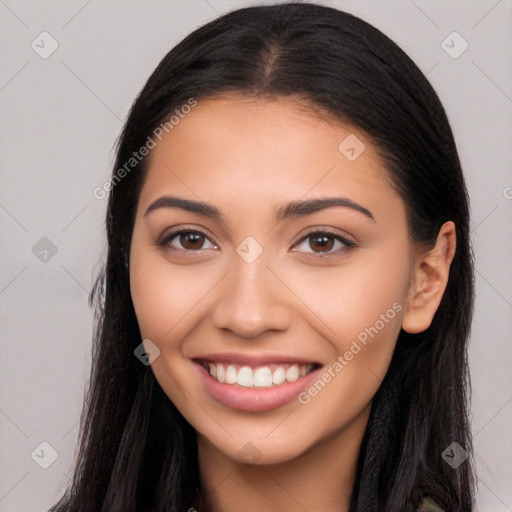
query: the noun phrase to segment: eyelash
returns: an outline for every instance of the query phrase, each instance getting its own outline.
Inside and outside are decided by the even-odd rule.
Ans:
[[[311,252],[307,254],[312,254],[322,258],[335,257],[339,255],[339,253],[346,252],[357,247],[356,243],[343,237],[338,234],[328,230],[321,230],[316,229],[306,233],[295,245],[302,243],[314,235],[327,235],[341,242],[345,247],[332,252]],[[210,237],[203,232],[196,229],[189,228],[191,229],[181,229],[166,234],[159,238],[155,243],[156,247],[163,248],[168,245],[171,251],[179,251],[195,253],[202,250],[191,250],[176,248],[170,245],[171,240],[183,234],[189,234],[191,233],[201,235],[210,240]],[[219,245],[214,241],[210,242],[215,246]]]

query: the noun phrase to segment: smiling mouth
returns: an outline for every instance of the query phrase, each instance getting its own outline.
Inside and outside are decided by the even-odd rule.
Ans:
[[[266,388],[277,387],[284,384],[294,382],[321,366],[317,363],[295,364],[272,364],[253,367],[247,365],[201,360],[196,361],[204,367],[211,377],[218,382],[233,385],[238,385],[247,388]]]

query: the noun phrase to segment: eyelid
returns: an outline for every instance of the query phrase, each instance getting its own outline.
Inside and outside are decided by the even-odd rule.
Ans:
[[[302,234],[298,240],[293,244],[291,251],[303,255],[305,254],[307,258],[321,259],[336,258],[342,257],[350,251],[358,247],[358,243],[347,237],[336,232],[333,228],[321,227],[315,227]],[[292,248],[303,243],[306,242],[309,237],[314,234],[325,235],[341,243],[342,247],[335,250],[331,250],[327,252],[301,251]]]
[[[293,245],[301,241],[308,236],[317,233],[325,233],[333,236],[338,237],[349,244],[357,244],[356,240],[350,235],[344,232],[338,232],[342,230],[336,228],[328,226],[322,225],[321,225],[306,229],[306,232],[299,235]]]

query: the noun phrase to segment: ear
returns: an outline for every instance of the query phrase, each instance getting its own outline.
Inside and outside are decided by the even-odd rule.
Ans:
[[[456,234],[455,225],[451,220],[443,224],[440,228],[434,248],[427,251],[418,250],[413,264],[411,284],[405,302],[404,313],[402,319],[402,329],[411,334],[423,332],[429,327],[442,299],[448,281],[450,266],[454,256],[456,247]]]

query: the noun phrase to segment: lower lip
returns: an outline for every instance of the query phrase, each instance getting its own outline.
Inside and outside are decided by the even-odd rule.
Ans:
[[[230,384],[222,383],[214,379],[206,369],[201,364],[194,362],[202,379],[207,392],[215,399],[219,402],[229,407],[243,411],[260,412],[272,410],[282,406],[297,398],[300,393],[315,379],[321,368],[316,369],[294,382],[289,382],[276,386],[265,388],[248,388],[235,384]]]

